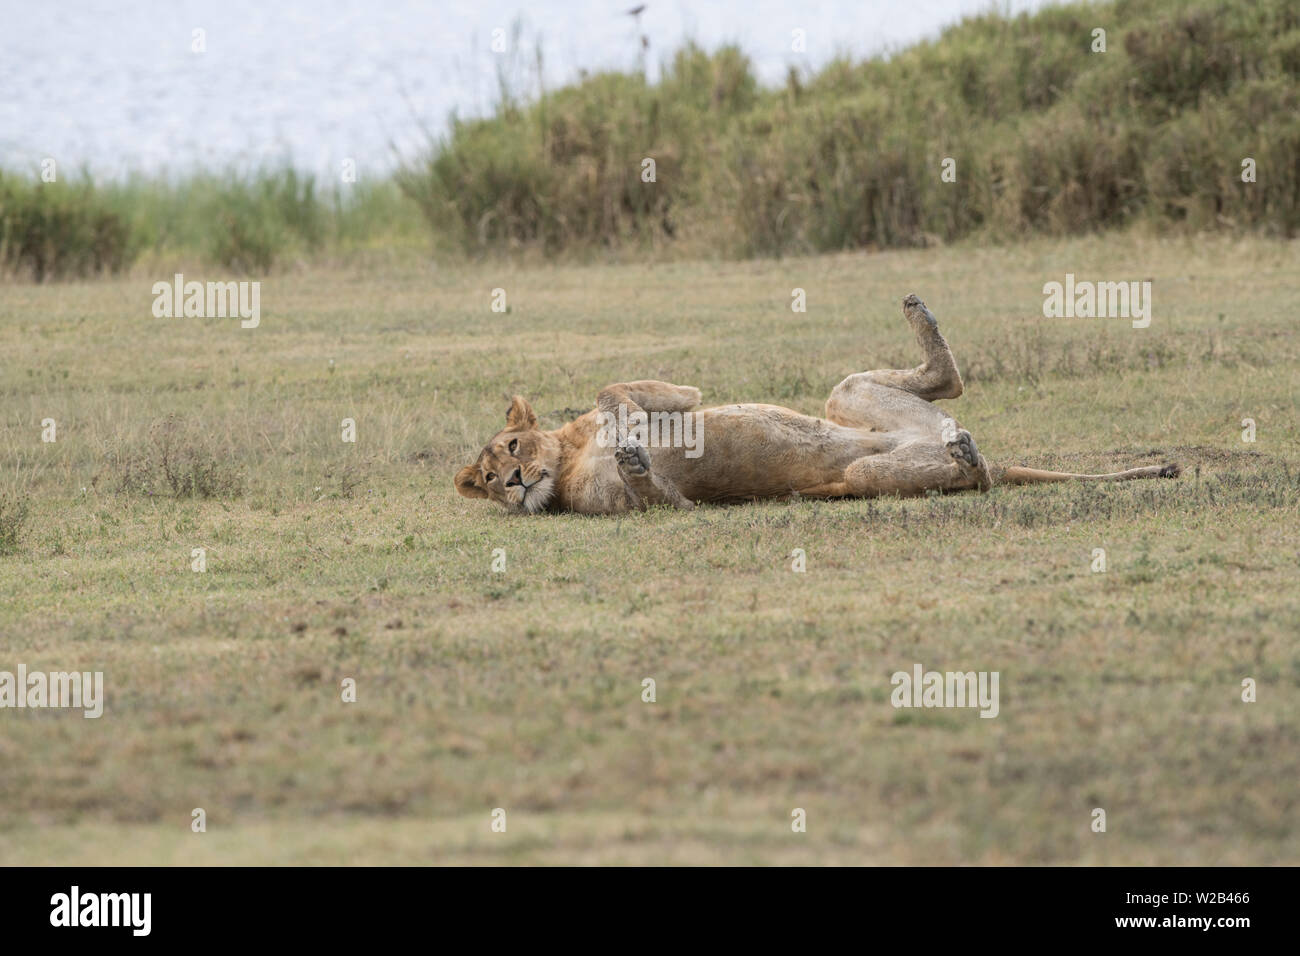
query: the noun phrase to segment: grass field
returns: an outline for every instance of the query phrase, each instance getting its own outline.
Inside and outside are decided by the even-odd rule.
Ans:
[[[0,285],[0,523],[25,499],[31,511],[14,553],[0,557],[0,670],[103,670],[108,704],[98,721],[71,711],[0,710],[0,863],[860,863],[1297,864],[1300,761],[1300,421],[1300,245],[1228,238],[1158,241],[1130,235],[989,249],[965,247],[777,261],[533,268],[449,266],[378,257],[263,279],[261,324],[151,316],[153,273],[69,285]],[[707,402],[772,401],[817,414],[834,383],[855,370],[916,364],[899,300],[916,291],[937,314],[968,383],[965,396],[947,404],[992,461],[1092,471],[1179,460],[1182,480],[1036,487],[910,501],[782,502],[615,518],[513,517],[455,495],[450,477],[500,425],[508,393],[526,394],[549,428],[590,407],[602,384],[641,377],[701,386]],[[1153,323],[1143,330],[1122,319],[1043,319],[1041,286],[1070,272],[1081,278],[1153,280]],[[889,676],[918,662],[928,669],[999,671],[1001,714],[892,708]],[[490,312],[492,289],[505,288],[510,312]],[[792,288],[807,290],[807,314],[790,311]],[[206,810],[207,832],[191,833],[192,809]],[[191,571],[192,548],[206,548],[206,572]],[[1242,679],[1257,681],[1258,702],[1242,702]],[[807,811],[807,833],[791,832],[793,809]],[[356,443],[341,441],[342,419],[356,419]],[[1108,571],[1092,573],[1094,548],[1106,549]],[[1107,833],[1091,832],[1096,807],[1107,810]],[[356,679],[357,702],[341,701],[343,679]],[[493,809],[506,810],[507,832],[491,831]],[[57,441],[42,442],[42,420],[55,419]],[[656,681],[656,702],[642,702],[643,679]],[[806,551],[807,571],[792,571],[793,550]]]

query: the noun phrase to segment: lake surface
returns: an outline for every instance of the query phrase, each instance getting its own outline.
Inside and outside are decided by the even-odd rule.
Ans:
[[[83,166],[109,177],[132,170],[181,173],[198,165],[216,169],[284,162],[324,174],[353,159],[359,176],[381,174],[425,143],[424,129],[440,133],[453,110],[464,117],[491,112],[500,73],[519,91],[537,89],[537,47],[543,51],[542,75],[551,89],[587,70],[636,68],[643,34],[650,41],[644,64],[653,79],[659,62],[689,38],[708,48],[735,41],[750,55],[763,82],[780,83],[790,65],[816,69],[839,52],[862,58],[934,35],[944,26],[989,8],[988,0],[913,0],[909,2],[778,2],[771,0],[704,2],[649,2],[638,20],[625,13],[637,0],[548,2],[363,2],[359,0],[222,0],[75,2],[60,5],[0,0],[0,168],[34,171],[45,157],[55,158],[63,172]],[[806,52],[791,50],[795,29],[805,30]],[[1042,0],[1004,3],[1011,11],[1042,6]],[[494,30],[508,48],[493,52]]]

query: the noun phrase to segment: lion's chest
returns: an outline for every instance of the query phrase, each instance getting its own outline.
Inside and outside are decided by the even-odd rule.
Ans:
[[[566,467],[560,481],[560,504],[563,509],[584,514],[605,514],[629,510],[631,503],[627,489],[619,473],[613,449],[602,447],[593,441],[581,458]]]

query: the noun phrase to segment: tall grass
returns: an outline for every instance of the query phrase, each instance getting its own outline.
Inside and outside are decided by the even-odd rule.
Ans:
[[[70,181],[42,182],[35,178],[0,174],[0,273],[39,281],[120,272],[130,267],[141,255],[184,255],[237,273],[264,274],[289,263],[328,251],[361,247],[380,241],[425,242],[417,212],[390,179],[323,185],[313,176],[287,166],[242,173],[197,172],[180,178],[132,176],[123,181],[100,183],[84,172]]]
[[[726,47],[711,56],[692,44],[676,53],[659,84],[652,87],[641,74],[600,73],[523,108],[514,97],[505,97],[495,116],[487,120],[453,121],[448,136],[425,162],[404,168],[397,176],[403,191],[417,203],[436,236],[470,251],[491,247],[539,246],[547,254],[580,244],[609,245],[632,237],[651,242],[675,237],[681,218],[706,209],[711,198],[699,188],[704,185],[687,159],[697,163],[712,126],[731,126],[758,102],[760,92],[747,59],[736,47]],[[653,184],[643,181],[646,159],[654,160]]]
[[[932,41],[861,62],[837,59],[812,76],[792,69],[783,87],[762,89],[745,54],[729,45],[711,53],[689,44],[675,53],[652,85],[639,70],[598,74],[528,99],[504,70],[493,116],[453,122],[422,158],[383,181],[329,185],[289,168],[96,185],[87,177],[59,185],[0,175],[0,272],[43,279],[121,271],[143,253],[184,252],[234,272],[265,273],[319,253],[368,245],[433,241],[460,254],[532,249],[546,256],[619,247],[742,257],[935,244],[971,236],[997,242],[1029,235],[1074,235],[1144,223],[1157,231],[1249,230],[1290,238],[1300,229],[1300,6],[1291,0],[1120,0],[1107,4],[1074,4],[1011,17],[993,13],[967,19]],[[1093,51],[1097,28],[1106,30],[1106,51]],[[1242,163],[1255,164],[1256,180],[1244,183]]]
[[[0,174],[0,271],[23,273],[38,281],[119,271],[129,265],[138,251],[139,243],[128,222],[88,180],[73,184],[28,180]]]
[[[783,89],[760,90],[742,53],[730,47],[709,55],[691,46],[677,54],[656,86],[628,73],[596,75],[522,108],[513,98],[488,119],[456,123],[426,162],[403,172],[402,186],[419,204],[434,232],[471,251],[533,244],[548,253],[576,245],[652,244],[683,239],[739,256],[922,245],[979,233],[998,240],[1031,233],[1078,234],[1145,221],[1162,230],[1246,227],[1291,237],[1300,225],[1300,9],[1290,0],[1123,0],[1110,4],[1079,4],[1010,17],[995,13],[968,19],[932,42],[860,63],[837,60],[809,78],[793,72]],[[657,183],[643,183],[638,173],[646,156],[658,162]],[[1093,29],[1106,29],[1106,52],[1092,52]],[[1256,162],[1257,182],[1240,179],[1245,158]],[[955,183],[940,178],[945,158],[955,160]]]

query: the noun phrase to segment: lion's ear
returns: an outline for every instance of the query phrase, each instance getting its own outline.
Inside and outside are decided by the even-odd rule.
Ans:
[[[528,402],[520,396],[515,395],[507,412],[506,421],[507,429],[511,431],[529,431],[537,428],[538,420]]]
[[[462,496],[473,498],[487,498],[487,492],[477,482],[479,471],[476,465],[468,465],[461,469],[455,477],[455,487]]]

